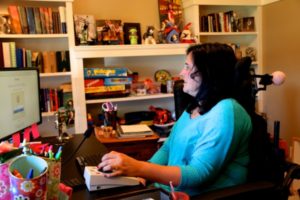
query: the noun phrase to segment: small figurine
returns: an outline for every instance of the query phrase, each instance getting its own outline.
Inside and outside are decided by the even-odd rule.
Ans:
[[[129,29],[129,36],[130,44],[138,44],[138,42],[137,29],[133,27]]]
[[[146,33],[145,32],[143,36],[144,42],[144,44],[156,44],[155,37],[154,39],[154,34],[155,28],[152,26],[148,26]]]
[[[196,43],[196,41],[192,36],[190,29],[191,25],[191,23],[189,23],[185,25],[182,32],[180,36],[180,42],[183,43]]]

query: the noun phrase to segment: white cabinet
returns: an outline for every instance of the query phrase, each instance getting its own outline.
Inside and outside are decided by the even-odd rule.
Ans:
[[[60,7],[65,7],[66,12],[65,13],[67,29],[67,33],[53,34],[0,34],[0,42],[15,42],[17,48],[23,48],[28,49],[32,51],[65,51],[70,49],[74,44],[73,14],[73,10],[72,6],[73,0],[1,0],[0,7],[0,15],[8,14],[8,5],[15,5],[25,7],[50,7],[56,10]],[[40,73],[40,83],[42,88],[55,88],[62,84],[71,82],[71,72],[59,72],[55,73]],[[43,118],[43,122],[40,128],[41,134],[52,134],[56,131],[54,128],[54,112],[49,112],[47,113],[42,113]]]
[[[198,38],[200,42],[218,42],[225,43],[238,44],[244,57],[246,54],[246,49],[249,47],[253,47],[256,52],[256,58],[253,64],[257,74],[261,74],[263,71],[262,41],[262,7],[263,5],[277,1],[277,0],[234,0],[230,1],[224,0],[183,0],[183,4],[185,20],[187,22],[192,22],[193,32]],[[229,11],[236,12],[237,18],[250,17],[254,17],[255,26],[253,31],[227,32],[223,31],[219,32],[202,32],[200,27],[204,24],[201,23],[201,17],[206,16],[213,13],[224,13]],[[262,112],[263,104],[263,98],[261,94],[259,94],[258,101],[258,110]]]
[[[96,107],[106,101],[110,101],[118,103],[118,115],[122,115],[126,112],[141,110],[148,110],[148,105],[160,106],[169,108],[170,110],[174,110],[173,98],[173,94],[160,94],[141,96],[131,96],[119,98],[101,99],[86,100],[84,92],[84,81],[83,68],[88,65],[88,62],[97,59],[93,62],[93,66],[121,66],[128,67],[130,70],[139,72],[139,76],[141,80],[148,77],[153,79],[155,71],[161,69],[167,69],[173,76],[177,76],[181,69],[184,62],[187,44],[158,44],[156,45],[127,45],[95,46],[77,46],[71,49],[72,82],[73,89],[74,103],[76,115],[75,120],[75,129],[77,133],[84,132],[87,127],[86,119],[88,107]]]

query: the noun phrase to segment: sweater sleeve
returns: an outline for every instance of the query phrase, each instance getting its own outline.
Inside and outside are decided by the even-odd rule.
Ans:
[[[166,139],[166,141],[164,143],[156,153],[150,158],[149,162],[161,165],[167,165],[169,156],[169,139]]]

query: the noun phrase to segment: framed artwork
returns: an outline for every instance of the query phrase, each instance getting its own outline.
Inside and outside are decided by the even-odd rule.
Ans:
[[[74,15],[75,30],[76,40],[76,44],[83,45],[93,44],[96,40],[96,39],[95,20],[93,15]]]
[[[240,19],[239,20],[240,30],[238,31],[246,32],[250,32],[255,31],[255,18],[253,17],[244,17]]]
[[[122,24],[121,20],[96,20],[96,25],[97,39],[98,43],[105,45],[113,45],[113,44],[117,45],[124,44],[124,37]]]
[[[124,33],[124,44],[141,44],[141,32],[140,23],[124,23],[123,27]]]

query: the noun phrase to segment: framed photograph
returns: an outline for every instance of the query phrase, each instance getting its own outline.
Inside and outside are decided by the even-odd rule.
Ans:
[[[97,39],[98,43],[105,45],[117,45],[124,44],[124,37],[122,24],[121,20],[96,20],[96,25]]]
[[[76,39],[76,44],[83,45],[93,44],[96,40],[96,39],[95,20],[93,15],[74,15],[74,19]]]
[[[255,18],[253,17],[244,17],[240,19],[239,20],[240,30],[238,31],[246,32],[250,32],[255,31]]]
[[[124,35],[124,44],[141,44],[141,32],[140,23],[124,23],[123,27]]]

